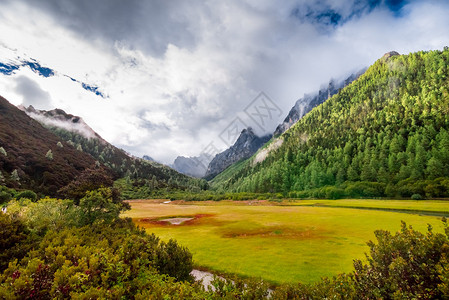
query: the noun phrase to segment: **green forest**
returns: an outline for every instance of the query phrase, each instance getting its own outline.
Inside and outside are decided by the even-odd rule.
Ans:
[[[430,51],[381,58],[366,71],[360,78],[314,109],[278,138],[283,140],[282,145],[269,153],[265,160],[255,164],[252,157],[239,166],[218,176],[211,185],[219,191],[252,192],[282,192],[284,196],[297,197],[339,198],[346,197],[402,197],[418,199],[449,196],[449,78],[448,73],[449,51],[446,47],[444,51]]]

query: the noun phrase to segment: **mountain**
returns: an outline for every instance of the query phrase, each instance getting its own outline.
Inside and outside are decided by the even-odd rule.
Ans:
[[[352,74],[344,80],[338,82],[332,79],[326,87],[320,89],[318,93],[310,95],[305,94],[304,97],[299,99],[292,108],[282,124],[278,125],[273,135],[278,136],[284,132],[315,107],[319,105],[337,93],[341,89],[348,85],[358,78],[364,73],[366,69],[359,70],[359,72]]]
[[[321,88],[317,94],[307,95],[307,94],[302,98],[298,100],[292,108],[282,124],[278,125],[273,134],[276,137],[284,132],[315,107],[319,105],[334,95],[342,88],[348,85],[362,75],[366,69],[359,70],[359,72],[352,74],[344,80],[338,82],[334,80],[330,80],[328,86],[324,88]],[[205,177],[207,179],[211,179],[223,171],[233,163],[248,158],[258,150],[265,143],[260,143],[260,139],[253,139],[251,143],[255,143],[245,147],[252,150],[242,155],[237,151],[233,151],[225,150],[226,154],[219,157],[214,163],[214,165],[209,165],[211,171],[206,172]],[[272,137],[271,137],[265,140],[267,141]]]
[[[147,155],[144,155],[142,158],[147,161],[155,162],[155,160],[151,157]]]
[[[352,197],[356,196],[367,197],[397,196],[406,197],[449,197],[449,51],[446,47],[444,51],[421,52],[405,55],[389,52],[373,64],[363,75],[307,114],[289,129],[250,159],[240,163],[238,168],[214,179],[212,183],[216,189],[230,191],[281,192],[300,197]]]
[[[95,160],[88,154],[80,151],[59,137],[52,133],[2,97],[0,98],[0,170],[3,183],[9,186],[22,189],[29,189],[49,195],[56,195],[58,190],[69,183],[83,171],[95,165]]]
[[[19,104],[18,108],[24,111],[28,115],[42,124],[51,127],[57,127],[80,134],[82,136],[88,139],[93,138],[97,139],[103,144],[108,143],[98,135],[90,126],[86,124],[84,120],[80,117],[68,114],[64,111],[60,109],[54,109],[49,111],[43,110],[36,110],[33,106],[25,107]]]
[[[206,173],[208,166],[212,159],[210,155],[204,153],[200,155],[195,157],[189,157],[179,156],[175,159],[173,164],[173,168],[179,172],[193,177],[200,178],[204,177]]]
[[[262,137],[258,137],[253,131],[251,127],[246,129],[243,129],[239,137],[233,145],[225,151],[218,154],[213,158],[208,167],[204,178],[208,180],[212,179],[214,177],[223,171],[231,165],[241,160],[246,159],[250,157],[262,146],[271,139],[271,135],[267,135]]]
[[[165,188],[167,187],[184,189],[199,185],[204,186],[204,184],[185,175],[180,173],[175,170],[164,165],[151,160],[134,157],[125,151],[114,146],[106,141],[97,133],[83,121],[81,117],[71,115],[60,109],[55,109],[50,111],[40,110],[36,110],[31,106],[27,108],[21,107],[28,115],[38,121],[58,137],[79,150],[90,155],[96,165],[102,165],[115,172],[116,177],[137,180],[134,184],[142,186],[151,181],[151,186],[157,186],[157,188]]]

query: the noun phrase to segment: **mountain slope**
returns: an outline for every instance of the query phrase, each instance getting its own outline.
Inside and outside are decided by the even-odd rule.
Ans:
[[[72,146],[66,143],[60,138],[50,132],[39,123],[28,116],[10,103],[5,98],[0,97],[0,145],[4,150],[0,155],[0,170],[5,183],[9,186],[20,188],[26,188],[49,195],[55,195],[58,189],[66,185],[84,170],[95,165],[95,160],[89,155],[77,150]]]
[[[207,168],[213,157],[207,154],[203,153],[201,155],[194,157],[189,157],[179,156],[174,160],[173,167],[176,170],[181,173],[198,178],[202,178],[206,174]]]
[[[282,124],[278,125],[273,135],[278,136],[284,132],[315,107],[319,105],[337,93],[341,89],[348,85],[358,78],[364,73],[366,69],[363,69],[358,72],[352,74],[343,81],[337,82],[334,80],[330,80],[328,86],[320,89],[318,93],[309,95],[304,95],[304,97],[298,100],[292,108]]]
[[[25,108],[21,108],[31,117],[35,119],[60,138],[80,151],[89,154],[96,164],[103,165],[112,170],[120,177],[124,177],[135,180],[134,185],[139,186],[148,185],[150,180],[153,187],[164,188],[168,187],[185,189],[194,186],[204,186],[204,183],[180,173],[166,166],[156,162],[131,156],[123,150],[112,145],[103,139],[79,117],[68,114],[60,109],[56,109],[49,111],[41,110],[37,110],[32,107]]]
[[[449,50],[422,52],[400,56],[395,53],[388,53],[367,70],[360,78],[314,109],[278,138],[283,141],[279,147],[268,153],[264,159],[256,163],[253,158],[247,161],[235,172],[213,183],[219,189],[238,191],[278,192],[303,191],[329,186],[338,187],[338,192],[368,196],[398,196],[408,197],[413,194],[425,195],[429,197],[449,195],[449,76],[448,72]]]
[[[363,74],[366,69],[359,70],[359,72],[352,74],[344,80],[338,82],[334,80],[330,80],[328,86],[320,89],[318,93],[309,95],[304,95],[304,97],[298,100],[289,112],[283,123],[279,124],[273,134],[274,137],[278,136],[284,132],[315,107],[322,103],[338,92],[342,88],[343,88],[355,80]],[[248,151],[244,149],[233,149],[229,148],[223,152],[209,164],[206,174],[204,175],[206,179],[210,180],[234,163],[250,157],[272,137],[267,135],[263,140],[263,141],[258,138],[252,138],[245,147],[252,150]],[[246,131],[244,131],[239,138],[245,139]]]
[[[216,155],[209,164],[205,175],[205,179],[209,180],[211,179],[223,171],[231,165],[241,160],[246,159],[250,157],[263,145],[272,137],[270,135],[259,137],[253,132],[252,128],[248,128],[243,130],[238,138],[234,144],[229,148],[223,152]]]

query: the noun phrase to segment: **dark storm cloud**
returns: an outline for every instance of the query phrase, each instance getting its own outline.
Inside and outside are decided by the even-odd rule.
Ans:
[[[15,91],[23,97],[23,105],[26,106],[32,105],[36,107],[47,109],[51,108],[51,97],[49,93],[45,91],[34,81],[25,76],[21,75],[16,80],[16,84]]]
[[[168,44],[173,44],[183,48],[192,46],[194,38],[189,29],[186,13],[190,11],[189,7],[185,1],[168,1],[160,0],[152,1],[130,0],[75,0],[43,0],[39,1],[31,0],[23,0],[29,5],[52,15],[55,21],[87,39],[93,39],[100,38],[111,43],[118,41],[131,47],[144,50],[154,55],[160,55],[164,53]]]

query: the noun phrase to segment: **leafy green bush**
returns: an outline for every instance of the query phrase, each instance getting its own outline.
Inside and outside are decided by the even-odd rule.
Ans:
[[[25,190],[20,192],[16,195],[16,199],[29,199],[34,202],[34,201],[38,200],[36,199],[38,198],[36,193],[30,190]]]
[[[345,192],[348,197],[371,197],[369,198],[376,197],[381,197],[385,196],[385,184],[376,182],[351,182],[353,183],[348,183],[345,189]]]
[[[421,195],[419,194],[413,194],[411,197],[412,200],[422,200],[423,199]]]
[[[29,238],[29,232],[21,220],[0,212],[0,271],[3,271],[8,265],[9,261],[22,258],[27,252],[31,246]],[[28,243],[26,242],[28,239]]]
[[[345,197],[345,190],[341,188],[338,188],[333,186],[329,186],[323,188],[326,200],[327,199],[341,199]]]
[[[11,194],[5,191],[0,191],[0,204],[6,203],[7,202],[12,199],[12,198]]]

